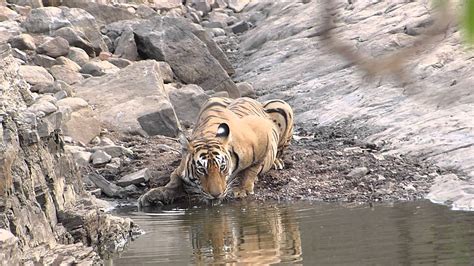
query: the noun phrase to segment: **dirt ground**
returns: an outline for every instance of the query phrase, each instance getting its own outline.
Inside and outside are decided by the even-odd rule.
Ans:
[[[412,158],[397,156],[385,155],[382,147],[359,140],[371,132],[365,128],[355,128],[356,122],[345,121],[330,127],[322,127],[315,125],[296,126],[294,141],[285,155],[286,168],[282,170],[272,170],[259,178],[253,198],[260,201],[273,200],[283,201],[306,200],[369,203],[374,202],[385,202],[421,199],[428,191],[435,177],[443,171],[428,163]],[[106,169],[99,169],[100,173],[111,181],[131,172],[137,171],[146,167],[152,171],[152,177],[148,184],[143,184],[132,197],[137,197],[149,188],[165,185],[168,181],[170,173],[176,168],[180,160],[180,147],[176,140],[158,136],[148,138],[111,133],[110,137],[120,144],[133,150],[135,154],[121,166],[118,173],[108,173]]]

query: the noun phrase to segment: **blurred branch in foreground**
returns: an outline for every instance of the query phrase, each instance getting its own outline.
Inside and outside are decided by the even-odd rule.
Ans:
[[[327,15],[323,17],[323,32],[322,37],[324,43],[334,51],[350,62],[356,65],[366,72],[368,77],[372,78],[378,75],[391,74],[396,75],[403,83],[407,83],[410,79],[404,71],[407,61],[417,54],[427,49],[427,47],[435,42],[438,38],[444,36],[452,22],[454,17],[450,14],[448,0],[437,1],[433,6],[432,15],[433,24],[429,27],[423,33],[416,37],[411,45],[400,49],[386,55],[374,58],[369,55],[361,53],[353,48],[353,45],[346,43],[334,34],[331,30],[337,27],[333,21],[337,16],[337,8],[333,0],[325,0],[320,2],[323,9]],[[474,0],[466,0],[473,6]],[[474,24],[471,20],[469,23]]]

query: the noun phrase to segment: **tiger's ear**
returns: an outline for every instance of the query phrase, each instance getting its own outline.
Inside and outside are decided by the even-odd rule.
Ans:
[[[181,153],[184,154],[192,150],[192,146],[191,146],[189,141],[183,132],[180,132],[178,137],[181,145]]]
[[[230,129],[227,123],[221,123],[218,127],[216,135],[217,138],[221,138],[222,139],[226,142],[228,142],[230,139]]]

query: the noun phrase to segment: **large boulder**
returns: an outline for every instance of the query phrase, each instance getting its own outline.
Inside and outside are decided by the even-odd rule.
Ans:
[[[173,71],[178,78],[185,83],[200,85],[204,90],[227,91],[231,97],[236,98],[240,96],[236,86],[217,59],[211,53],[208,47],[191,29],[191,25],[183,19],[166,17],[160,17],[156,16],[149,20],[133,26],[138,48],[140,54],[146,57],[166,62],[170,64]],[[202,34],[207,34],[204,30]]]
[[[96,108],[100,120],[115,129],[125,132],[145,133],[151,135],[162,134],[160,135],[176,136],[179,126],[176,116],[169,102],[163,87],[163,80],[160,73],[160,65],[154,60],[144,60],[130,65],[113,74],[109,74],[99,77],[90,78],[74,86],[78,96],[85,99]]]
[[[175,110],[176,114],[184,126],[188,127],[194,124],[196,120],[200,110],[202,106],[209,98],[203,89],[196,85],[191,84],[183,87],[179,89],[171,90],[169,93],[169,97],[172,104]]]
[[[73,8],[79,8],[83,9],[95,17],[95,18],[99,24],[104,25],[118,21],[125,20],[134,19],[135,15],[130,12],[126,9],[105,4],[95,3],[91,1],[64,0],[63,5]]]
[[[134,30],[130,27],[124,31],[118,39],[115,48],[114,54],[121,58],[124,58],[129,60],[134,61],[138,59],[138,52],[133,31]]]
[[[98,26],[94,17],[86,11],[81,9],[64,7],[60,8],[54,7],[45,7],[41,8],[33,9],[29,14],[23,24],[28,32],[53,34],[54,31],[63,27],[71,27],[77,31],[82,32],[86,38],[92,45],[96,54],[108,50],[107,46],[103,39]]]

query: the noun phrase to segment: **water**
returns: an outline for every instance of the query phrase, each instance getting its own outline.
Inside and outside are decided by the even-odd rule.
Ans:
[[[237,203],[220,206],[185,209],[159,210],[147,213],[127,209],[119,210],[119,214],[131,217],[147,233],[131,243],[124,252],[109,262],[110,265],[173,265],[238,263],[259,264],[277,263],[282,264],[327,265],[434,265],[472,265],[474,261],[474,213],[470,212],[452,211],[443,206],[422,201],[389,205],[380,205],[374,207],[317,203],[270,204],[254,203]]]

